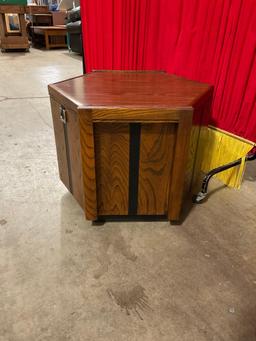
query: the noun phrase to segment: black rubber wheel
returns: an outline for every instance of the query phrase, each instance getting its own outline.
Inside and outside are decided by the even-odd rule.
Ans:
[[[192,200],[193,203],[196,204],[201,204],[205,202],[206,200],[206,195],[202,197],[200,194],[200,193],[196,195],[193,195]]]

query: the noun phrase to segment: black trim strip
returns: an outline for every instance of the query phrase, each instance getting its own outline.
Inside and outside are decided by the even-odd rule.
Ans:
[[[167,215],[108,215],[104,216],[98,216],[98,219],[94,222],[102,222],[102,223],[106,222],[125,221],[144,221],[148,222],[153,221],[168,221],[168,219]]]
[[[130,123],[130,141],[129,164],[129,200],[128,215],[137,215],[138,197],[138,191],[139,169],[140,146],[141,125],[140,123]]]

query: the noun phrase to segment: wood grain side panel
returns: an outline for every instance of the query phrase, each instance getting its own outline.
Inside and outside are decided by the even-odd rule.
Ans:
[[[196,157],[197,150],[198,144],[198,140],[200,132],[200,126],[193,125],[191,129],[188,151],[188,156],[186,166],[185,178],[184,189],[184,193],[185,195],[190,193],[193,185],[194,177],[194,173]]]
[[[5,33],[6,29],[5,28],[5,24],[3,18],[4,17],[0,12],[0,47],[1,45],[2,40],[5,38]]]
[[[28,6],[20,5],[0,5],[0,13],[11,13],[24,14],[26,10],[26,7]]]
[[[60,119],[60,104],[53,99],[54,98],[50,98],[51,103],[52,115],[54,130],[56,146],[57,156],[58,161],[59,175],[61,180],[67,188],[69,191],[70,189],[69,176],[67,155],[65,139],[63,123]]]
[[[25,18],[23,14],[20,14],[19,17],[21,32],[23,37],[27,37],[25,38],[28,39],[27,36],[26,27],[26,23]]]
[[[84,207],[84,195],[83,188],[82,167],[81,158],[80,137],[79,120],[78,113],[74,111],[68,110],[66,111],[67,123],[67,131],[68,141],[69,147],[70,165],[72,184],[72,193],[75,198],[83,209]]]
[[[129,124],[123,123],[98,123],[94,124],[95,140],[96,170],[97,180],[97,188],[98,210],[98,215],[127,215],[128,213],[129,160]]]
[[[91,119],[91,110],[78,110],[79,115],[80,131],[81,158],[82,162],[83,183],[84,193],[84,205],[85,215],[88,220],[96,220],[98,215],[97,210],[97,202],[96,185],[95,162],[94,138],[93,129],[93,125]]]
[[[169,197],[169,201],[168,216],[169,220],[179,220],[182,206],[182,202],[184,194],[184,188],[186,173],[186,167],[188,159],[188,154],[190,138],[191,131],[192,125],[192,118],[193,110],[192,108],[189,116],[187,112],[185,113],[181,113],[181,117],[178,126],[176,142],[175,147],[174,157],[174,161],[172,169],[172,174],[170,184]]]
[[[140,154],[139,177],[138,202],[138,214],[145,215],[159,215],[166,214],[168,209],[168,204],[169,184],[173,159],[173,155],[176,136],[176,128],[177,124],[156,124],[141,124],[141,131]]]
[[[199,192],[201,188],[202,176],[203,175],[201,169],[203,158],[205,151],[206,145],[204,139],[204,132],[207,126],[205,121],[205,117],[209,117],[210,109],[211,111],[212,97],[212,92],[206,99],[195,106],[194,110],[194,114],[193,125],[191,134],[193,139],[193,145],[195,145],[195,138],[197,133],[197,145],[195,149],[194,156],[194,163],[193,174],[191,184],[191,193],[195,194]]]
[[[158,109],[160,108],[138,108],[134,109],[122,108],[108,107],[110,108],[98,108],[100,109],[92,108],[92,117],[94,122],[109,121],[109,122],[113,121],[126,122],[157,122],[155,121],[164,122],[174,122],[178,121],[179,117],[180,108],[169,109],[164,108]],[[181,109],[186,111],[186,108]],[[188,107],[187,110],[191,110]]]

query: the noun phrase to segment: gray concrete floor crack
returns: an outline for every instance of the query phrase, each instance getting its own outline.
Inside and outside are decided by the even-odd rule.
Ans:
[[[9,100],[17,100],[32,99],[40,99],[49,98],[49,96],[35,96],[29,97],[31,96],[23,97],[10,97],[0,96],[0,102],[3,102]]]

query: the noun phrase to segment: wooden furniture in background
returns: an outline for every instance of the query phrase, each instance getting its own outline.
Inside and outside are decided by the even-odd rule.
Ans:
[[[60,178],[84,210],[87,219],[95,221],[111,218],[161,218],[165,217],[171,220],[179,220],[184,196],[188,193],[198,173],[197,149],[201,122],[204,110],[208,111],[211,98],[212,88],[207,85],[160,72],[101,71],[92,73],[55,84],[49,86],[59,168]]]
[[[67,31],[66,26],[62,25],[58,25],[60,26],[31,26],[31,29],[33,38],[33,42],[35,45],[38,44],[44,44],[47,50],[51,48],[62,47],[67,47]]]
[[[12,5],[0,5],[0,46],[2,52],[7,50],[14,49],[22,49],[29,50],[29,43],[26,28],[25,18],[24,15],[26,11],[26,6]],[[8,16],[11,14],[17,14],[19,23],[19,30],[14,29],[12,30],[8,27],[9,23]]]
[[[51,12],[52,16],[52,25],[55,26],[64,25],[66,24],[67,16],[67,11],[53,11]]]
[[[31,20],[32,26],[53,26],[53,21],[52,14],[50,13],[43,13],[41,14],[32,14],[31,16]]]
[[[26,13],[30,15],[37,14],[48,14],[49,12],[49,7],[45,5],[42,6],[38,5],[29,5],[27,6],[26,7]]]
[[[54,11],[56,12],[44,13],[40,13],[32,14],[31,17],[32,26],[54,26],[65,25],[65,20],[67,15],[66,11]]]

